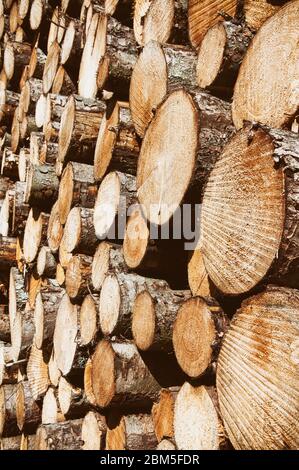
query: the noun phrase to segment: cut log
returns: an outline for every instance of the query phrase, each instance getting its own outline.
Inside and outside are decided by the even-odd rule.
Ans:
[[[98,337],[100,332],[99,325],[99,296],[96,294],[89,294],[85,297],[80,310],[80,345],[85,346],[92,344],[96,341]]]
[[[2,199],[4,198],[7,191],[7,190],[12,189],[13,189],[14,184],[10,179],[6,177],[0,176],[0,198]]]
[[[104,177],[108,169],[136,175],[137,165],[137,161],[140,149],[139,143],[136,135],[129,108],[127,103],[117,102],[110,116],[106,113],[103,118],[100,127],[96,145],[94,160],[94,172],[95,178],[98,182]]]
[[[103,283],[107,274],[110,272],[116,273],[127,272],[127,267],[125,262],[122,247],[123,246],[110,243],[103,241],[99,245],[93,258],[91,278],[93,289],[98,292],[100,291]]]
[[[246,22],[248,25],[256,30],[258,30],[267,19],[275,14],[288,0],[245,0],[243,9]]]
[[[7,450],[12,451],[10,450],[16,451],[20,450],[21,440],[21,436],[12,436],[14,437],[10,437],[2,438],[0,442],[0,449],[3,450]]]
[[[230,328],[225,337],[218,362],[217,373],[217,388],[221,413],[230,439],[235,449],[273,450],[292,449],[298,448],[299,433],[298,428],[298,365],[299,361],[298,348],[298,314],[299,300],[298,291],[294,290],[274,287],[270,287],[265,291],[245,301],[233,320]]]
[[[176,450],[176,446],[175,445],[171,440],[167,439],[164,439],[157,445],[156,449],[160,451],[169,451]]]
[[[42,349],[47,344],[52,343],[54,332],[58,308],[61,300],[64,294],[64,290],[54,280],[48,285],[42,287],[36,297],[34,313],[35,336],[34,337],[35,344],[37,348]]]
[[[57,394],[57,390],[51,387],[47,391],[43,399],[42,410],[42,418],[41,422],[44,426],[44,424],[55,424],[59,422],[65,421],[64,417],[59,408]]]
[[[54,334],[54,347],[55,361],[63,376],[67,376],[73,367],[73,373],[76,369],[83,369],[86,361],[86,356],[82,351],[82,355],[77,343],[78,323],[78,306],[71,303],[68,295],[66,293],[61,300],[58,310]]]
[[[243,22],[238,23],[231,21],[222,21],[215,24],[205,35],[200,45],[199,49],[197,67],[197,84],[202,88],[212,87],[212,90],[218,87],[233,87],[237,78],[238,71],[250,43],[254,35],[253,31]]]
[[[212,293],[213,287],[204,264],[203,255],[201,246],[199,246],[193,251],[192,255],[188,264],[188,276],[189,286],[193,296],[209,297],[213,297]]]
[[[30,353],[27,365],[27,372],[28,380],[33,399],[36,401],[40,399],[44,396],[47,391],[49,384],[48,366],[45,361],[43,357],[43,351],[36,348],[35,344],[33,343]]]
[[[58,151],[58,144],[52,142],[48,142],[44,133],[40,132],[32,132],[30,135],[30,160],[31,164],[36,165],[45,165],[43,164],[55,165],[57,159]]]
[[[138,135],[143,139],[146,129],[154,116],[157,107],[163,100],[167,94],[178,87],[185,86],[189,87],[194,86],[197,82],[196,70],[197,56],[196,52],[184,46],[162,45],[155,41],[152,41],[145,46],[137,61],[132,74],[130,89],[130,106],[133,122]]]
[[[231,121],[230,105],[198,89],[195,92],[192,99],[191,95],[180,89],[170,94],[158,110],[147,131],[143,141],[138,162],[137,181],[138,198],[147,219],[154,224],[163,225],[171,218],[182,202],[188,188],[195,188],[197,203],[200,198],[204,186],[211,170],[225,144],[234,131]],[[184,159],[180,158],[183,153]]]
[[[5,147],[5,148],[2,155],[1,172],[2,175],[11,179],[11,180],[15,180],[18,179],[18,168],[19,156],[14,153],[13,153],[9,147]]]
[[[66,270],[73,256],[73,254],[68,252],[65,248],[64,243],[63,244],[64,240],[63,237],[59,248],[59,262],[62,267],[62,268]]]
[[[237,16],[238,10],[238,0],[216,0],[212,3],[208,0],[198,1],[200,0],[190,0],[188,3],[188,13],[189,35],[190,41],[193,47],[199,47],[204,36],[208,29],[218,22],[220,13],[233,17]]]
[[[75,387],[68,382],[64,377],[61,377],[59,381],[58,390],[58,400],[60,407],[61,411],[66,418],[77,419],[85,416],[89,408],[89,404],[84,394],[84,390],[78,387]]]
[[[29,64],[32,50],[31,45],[27,43],[23,43],[15,41],[7,41],[4,51],[3,56],[3,66],[8,80],[11,80],[13,78],[15,83],[18,83],[19,80],[24,67]]]
[[[13,234],[12,228],[13,214],[13,205],[15,194],[15,190],[10,190],[8,191],[7,191],[0,210],[0,235],[7,237],[8,236],[12,236]]]
[[[52,93],[57,93],[66,95],[70,95],[76,92],[76,88],[73,82],[65,69],[62,65],[60,65],[57,71],[53,82],[52,89]]]
[[[55,40],[49,48],[48,53],[44,67],[43,76],[43,91],[46,95],[51,90],[53,83],[57,70],[59,62],[60,54],[60,48],[57,42]]]
[[[165,1],[157,0],[150,1],[144,0],[136,0],[134,8],[134,29],[135,37],[139,45],[143,46],[152,40],[162,43],[173,42],[180,44],[186,43],[188,41],[187,8],[187,0],[169,0]]]
[[[225,293],[234,295],[249,291],[259,283],[274,279],[276,283],[288,283],[298,287],[298,231],[296,199],[296,176],[298,169],[299,155],[298,139],[296,134],[290,132],[249,126],[237,134],[226,147],[216,164],[206,188],[202,211],[202,249],[205,266],[211,279],[218,289]],[[239,157],[237,162],[235,158],[236,148]],[[222,201],[220,210],[218,203]]]
[[[20,450],[34,450],[35,448],[35,435],[28,435],[22,434],[21,439]]]
[[[53,348],[51,355],[48,365],[49,374],[49,378],[51,383],[54,387],[57,387],[61,376],[61,372],[58,368],[55,357],[54,353],[54,349]]]
[[[106,449],[114,451],[116,450],[121,451],[127,450],[131,451],[142,450],[154,450],[158,444],[155,436],[153,423],[151,415],[143,414],[141,415],[129,415],[116,417],[112,415],[108,420],[108,424],[106,440]]]
[[[47,230],[49,218],[49,215],[42,212],[36,208],[32,208],[29,213],[26,224],[24,234],[23,251],[24,249],[24,258],[27,263],[32,263],[35,259],[38,253],[39,248],[45,244],[47,239]]]
[[[1,267],[6,269],[15,264],[16,260],[16,238],[0,236],[0,265]]]
[[[202,386],[198,387],[194,387],[190,384],[186,382],[180,390],[176,398],[174,414],[174,429],[175,439],[178,449],[191,450],[228,450],[229,444],[222,423],[217,412],[217,409],[214,403],[215,397],[211,398],[211,394],[216,392],[212,388],[210,389]]]
[[[23,381],[18,384],[16,392],[16,412],[17,424],[20,431],[29,433],[35,431],[41,421],[41,409],[33,398],[28,381]]]
[[[126,222],[127,213],[129,208],[136,203],[137,198],[136,189],[136,179],[134,176],[118,172],[112,172],[107,175],[102,182],[99,188],[94,208],[94,226],[96,235],[98,239],[103,239],[107,238],[114,240],[123,239]]]
[[[69,162],[62,175],[59,189],[58,202],[58,210],[60,223],[65,225],[69,212],[73,206],[77,206],[89,208],[93,208],[96,200],[97,192],[97,186],[94,179],[92,166],[73,162]]]
[[[36,435],[36,439],[35,450],[82,450],[83,442],[81,438],[82,428],[83,419],[78,419],[76,420],[62,422],[54,424],[41,425],[38,429]]]
[[[65,271],[61,264],[59,263],[57,264],[56,273],[56,277],[55,275],[56,280],[61,287],[65,287]]]
[[[18,370],[19,372],[18,366],[12,362],[13,360],[12,353],[13,353],[11,345],[6,344],[4,343],[0,343],[0,385],[5,384],[13,384],[17,383],[18,377]]]
[[[99,128],[105,108],[102,112],[90,112],[76,110],[76,102],[72,95],[70,96],[62,114],[61,119],[58,140],[59,147],[58,148],[58,160],[63,163],[68,153],[77,153],[82,156],[84,150],[89,149],[96,143]]]
[[[100,36],[99,43],[103,47],[97,75],[97,85],[101,90],[107,82],[118,87],[118,93],[121,94],[120,89],[122,89],[125,95],[130,82],[132,71],[138,57],[138,45],[135,39],[134,34],[131,28],[125,26],[114,18],[108,16],[106,23],[106,28],[104,25]]]
[[[199,297],[188,299],[179,310],[173,329],[173,345],[176,357],[179,364],[183,371],[190,377],[197,378],[204,374],[209,369],[213,370],[217,359],[222,340],[229,324],[229,320],[213,299],[207,299],[206,301]]]
[[[43,246],[40,250],[37,259],[37,272],[39,276],[54,279],[56,275],[56,271],[57,265],[55,258],[51,250],[48,246]]]
[[[84,440],[83,450],[102,450],[105,448],[106,434],[107,426],[105,417],[94,411],[89,411],[86,415],[83,420],[81,438],[83,442]]]
[[[92,257],[85,255],[79,254],[72,257],[67,266],[65,282],[66,286],[66,290],[68,294],[71,299],[82,299],[88,292],[90,282],[91,272]]]
[[[174,439],[174,408],[175,402],[179,389],[174,387],[169,389],[162,389],[159,396],[159,400],[153,405],[152,410],[152,415],[156,437],[159,443],[163,441],[163,439]]]
[[[29,168],[26,180],[25,202],[34,207],[41,207],[45,211],[50,210],[57,199],[59,186],[59,181],[53,166],[49,164],[45,164],[41,165],[31,165]]]
[[[24,202],[26,186],[27,183],[17,182],[16,181],[15,185],[13,208],[12,233],[19,236],[21,235],[23,236],[30,210],[30,206]]]
[[[169,286],[165,281],[157,281],[151,284],[148,281],[145,289],[137,294],[134,302],[132,318],[132,332],[134,340],[138,348],[144,351],[149,350],[160,350],[168,352],[172,350],[172,342],[173,326],[183,302],[187,300],[191,295],[189,291],[172,291]]]
[[[232,109],[235,126],[239,129],[243,126],[244,121],[258,122],[277,128],[291,126],[297,113],[299,104],[298,89],[296,85],[297,75],[298,49],[299,32],[297,26],[297,21],[299,9],[299,1],[289,2],[264,24],[254,38],[242,64],[240,70],[234,91],[234,96]],[[278,72],[273,75],[272,71],[276,68],[279,63]],[[260,60],[266,53],[268,60]],[[276,44],[280,44],[279,49]]]
[[[93,390],[92,368],[92,361],[90,356],[87,360],[84,371],[84,391],[87,399],[90,404],[94,407],[98,406],[97,405],[96,399]]]
[[[93,221],[94,210],[81,207],[74,207],[70,212],[68,216],[64,230],[63,240],[62,242],[66,250],[71,253],[78,253],[90,255],[93,255],[99,243],[95,233]]]
[[[97,405],[103,408],[114,405],[130,407],[130,405],[137,406],[148,405],[157,398],[160,387],[149,371],[138,352],[136,346],[131,343],[109,342],[106,340],[102,340],[97,347],[92,359],[92,386]]]
[[[27,169],[29,165],[29,158],[30,154],[29,150],[25,148],[21,148],[19,152],[18,167],[18,178],[20,182],[24,182],[26,181]]]
[[[60,221],[59,212],[59,201],[56,201],[52,208],[49,219],[48,223],[47,234],[47,240],[49,247],[54,254],[58,251],[63,235],[63,225]]]
[[[7,437],[13,436],[18,434],[17,420],[16,415],[16,393],[17,385],[2,385],[0,388],[0,436]]]

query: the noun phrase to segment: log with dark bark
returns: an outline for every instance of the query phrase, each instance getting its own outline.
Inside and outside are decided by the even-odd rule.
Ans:
[[[7,305],[0,305],[0,341],[7,343],[11,342],[10,341],[10,325],[9,318],[8,309]]]
[[[140,147],[131,117],[131,114],[127,103],[117,102],[109,116],[107,111],[102,120],[100,127],[95,150],[94,163],[94,172],[95,178],[98,182],[104,177],[108,169],[136,175],[137,165],[137,160],[139,155]]]
[[[157,397],[160,387],[149,371],[138,352],[137,348],[134,344],[126,342],[109,342],[106,340],[102,340],[97,347],[92,359],[92,385],[94,395],[97,405],[103,408],[110,406],[120,406],[124,407],[137,406],[149,406]]]
[[[87,255],[79,254],[72,256],[66,268],[66,275],[65,279],[66,291],[72,300],[81,299],[88,293],[90,281],[91,271],[92,257]]]
[[[51,210],[52,207],[58,196],[59,182],[54,166],[50,164],[45,164],[41,165],[31,165],[28,170],[26,181],[25,202],[34,207],[41,207],[45,212]]]
[[[53,424],[42,425],[37,429],[36,437],[35,450],[81,450],[84,444],[81,437],[82,429],[83,419],[79,419],[75,420],[63,422]]]
[[[195,297],[185,301],[180,308],[175,321],[173,329],[173,345],[176,357],[179,364],[182,369],[189,377],[196,378],[202,376],[205,372],[214,371],[216,362],[223,337],[229,325],[229,320],[215,300],[211,299],[203,299],[199,297]]]
[[[94,208],[94,226],[96,235],[98,239],[102,240],[106,238],[115,241],[123,239],[127,217],[128,209],[135,204],[137,200],[136,185],[136,179],[134,176],[119,172],[110,172],[103,180],[99,188]]]
[[[28,381],[23,381],[18,384],[16,394],[16,415],[18,427],[20,431],[29,433],[35,431],[41,421],[41,409],[33,398]]]
[[[199,49],[197,67],[197,84],[203,88],[211,87],[213,91],[217,92],[217,89],[229,88],[233,87],[237,77],[239,68],[246,53],[254,34],[254,32],[244,22],[222,21],[215,24],[205,35],[200,45]]]
[[[30,206],[24,202],[25,197],[26,183],[24,182],[16,182],[15,185],[14,197],[13,208],[12,233],[16,235],[23,235],[30,210]]]
[[[21,436],[19,435],[20,436],[15,436],[3,438],[0,441],[0,448],[1,450],[16,451],[20,450],[21,440]]]
[[[17,385],[11,385],[7,384],[0,387],[0,436],[6,437],[13,436],[18,434],[18,430],[16,412],[16,395]]]
[[[1,172],[1,176],[2,175],[11,179],[11,180],[15,180],[18,179],[18,163],[19,159],[17,155],[11,151],[10,147],[5,147],[5,148],[2,155]]]
[[[175,400],[174,413],[174,435],[176,444],[178,449],[195,450],[227,450],[231,448],[223,424],[219,415],[219,410],[216,391],[214,387],[203,387],[205,386],[194,387],[186,381],[180,390]]]
[[[189,94],[181,88],[169,95],[158,109],[147,131],[142,143],[140,155],[138,162],[137,181],[138,198],[147,219],[157,225],[162,225],[170,219],[183,201],[187,191],[193,189],[195,200],[199,202],[207,179],[218,157],[229,138],[235,132],[231,119],[231,108],[229,104],[212,96],[200,89],[195,89],[193,93]],[[180,157],[184,154],[184,160]]]
[[[41,287],[36,297],[35,303],[34,314],[35,335],[34,338],[35,344],[37,348],[42,349],[47,344],[52,343],[59,304],[64,294],[64,290],[54,280],[46,286]]]
[[[187,0],[153,0],[149,2],[146,0],[136,0],[134,8],[134,31],[136,39],[139,45],[144,46],[153,39],[161,43],[172,42],[179,44],[183,44],[188,41]]]
[[[218,361],[217,376],[217,388],[219,399],[220,409],[228,435],[235,449],[273,450],[290,449],[297,449],[299,437],[298,428],[298,369],[298,318],[299,298],[297,290],[282,288],[271,286],[265,291],[245,301],[234,318],[230,328],[225,337]],[[242,417],[246,416],[247,426],[243,425]]]
[[[0,236],[0,266],[5,269],[9,268],[9,267],[14,265],[16,262],[16,238],[10,237],[6,237]]]
[[[132,320],[132,332],[134,340],[138,348],[144,351],[151,349],[154,350],[171,351],[173,347],[172,342],[173,326],[178,314],[178,312],[183,302],[188,299],[192,294],[188,291],[172,291],[169,286],[165,281],[157,281],[152,283],[147,282],[146,288],[137,294],[134,302]]]
[[[299,102],[297,88],[293,86],[297,78],[297,48],[299,33],[297,26],[297,21],[299,10],[299,1],[289,2],[284,6],[262,26],[254,38],[241,66],[235,88],[232,108],[234,124],[239,130],[243,125],[244,121],[259,122],[276,128],[285,127],[290,127],[297,115]],[[261,60],[266,54],[269,60]],[[277,68],[277,73],[272,73],[273,68]],[[277,49],[277,44],[281,45]]]
[[[57,207],[60,223],[64,225],[66,222],[69,212],[73,206],[77,206],[89,208],[93,208],[96,200],[98,189],[93,174],[93,167],[90,165],[79,163],[69,162],[66,167],[62,175],[59,188],[58,201],[58,207]]]
[[[139,57],[133,70],[130,88],[130,108],[133,122],[138,135],[143,138],[146,130],[154,115],[158,106],[163,100],[167,94],[177,87],[186,87],[195,86],[197,82],[196,68],[197,60],[197,53],[193,50],[184,46],[167,45],[160,45],[157,41],[152,41],[145,46]]]
[[[157,443],[153,423],[151,415],[147,414],[132,415],[120,416],[112,413],[108,418],[108,423],[106,441],[106,450],[114,450],[122,451],[127,450],[132,451],[148,449],[149,450],[155,450]]]
[[[202,250],[204,262],[209,276],[218,289],[225,293],[234,295],[247,292],[260,283],[273,282],[298,286],[298,240],[299,234],[296,181],[298,171],[299,157],[298,136],[294,133],[249,125],[237,134],[228,144],[215,165],[206,188],[202,209]],[[216,209],[221,199],[221,210]],[[237,162],[235,158],[236,150],[239,157]]]

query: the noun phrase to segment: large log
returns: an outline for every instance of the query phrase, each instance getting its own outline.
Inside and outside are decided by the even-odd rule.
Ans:
[[[187,0],[153,0],[149,2],[146,0],[136,0],[134,7],[134,29],[135,37],[139,45],[144,46],[153,39],[161,43],[173,42],[177,44],[182,44],[188,41],[187,6]]]
[[[107,111],[102,120],[100,127],[95,150],[94,163],[94,170],[95,178],[98,182],[104,177],[108,169],[111,171],[115,170],[131,174],[136,175],[137,165],[137,160],[139,155],[140,147],[135,131],[130,112],[127,103],[117,102],[109,116]]]
[[[217,303],[212,299],[205,300],[199,297],[194,297],[183,303],[179,310],[173,329],[173,344],[176,357],[179,364],[182,369],[189,377],[198,378],[206,372],[214,371],[216,362],[223,337],[229,325],[229,320]]]
[[[218,289],[224,293],[234,295],[247,292],[260,283],[265,283],[269,280],[298,287],[298,233],[297,185],[296,181],[299,161],[298,137],[295,133],[279,130],[247,126],[232,139],[219,158],[212,173],[206,188],[202,209],[201,229],[202,233],[202,250],[205,267],[211,279]],[[237,151],[239,160],[234,159]],[[219,201],[222,201],[220,210]]]
[[[234,318],[230,328],[225,337],[218,361],[217,376],[217,388],[221,413],[229,437],[235,449],[273,450],[297,449],[299,442],[298,415],[299,411],[298,376],[298,318],[299,298],[298,291],[284,288],[270,287],[265,291],[245,301]]]
[[[152,41],[146,45],[138,58],[132,74],[130,89],[130,108],[133,122],[138,135],[143,139],[146,129],[154,116],[157,107],[163,100],[167,94],[178,87],[191,87],[196,85],[197,81],[196,67],[197,63],[197,55],[195,51],[189,48],[183,46],[167,45],[160,45],[157,41]]]
[[[178,449],[191,450],[228,450],[230,447],[219,413],[216,392],[214,387],[194,387],[186,381],[180,390],[176,398],[174,410],[174,436]]]
[[[106,449],[109,451],[122,451],[127,450],[131,451],[142,450],[155,450],[157,443],[156,436],[155,436],[153,423],[151,415],[146,414],[119,416],[112,414],[108,419],[108,424],[106,440]]]
[[[172,351],[172,340],[173,326],[178,314],[178,312],[183,302],[188,299],[191,295],[189,291],[172,291],[169,286],[165,281],[157,281],[152,283],[147,282],[146,288],[137,294],[134,302],[132,318],[132,334],[135,342],[138,348],[144,351],[151,349],[153,350]]]
[[[136,179],[134,176],[118,172],[110,172],[103,180],[99,188],[94,208],[94,226],[96,235],[99,240],[107,238],[114,241],[123,239],[125,228],[128,209],[135,204],[137,200],[136,187]]]
[[[239,129],[243,126],[243,121],[259,122],[276,128],[290,126],[297,113],[299,101],[297,88],[295,84],[297,79],[298,44],[299,34],[297,26],[297,21],[299,10],[299,1],[288,2],[284,7],[283,7],[261,27],[253,40],[242,64],[240,70],[234,91],[234,96],[232,109],[235,126]],[[266,53],[268,60],[262,60]],[[272,70],[277,68],[277,73],[273,74]],[[277,44],[281,45],[277,49]]]
[[[97,405],[103,408],[110,406],[121,406],[125,407],[140,406],[147,406],[157,398],[160,387],[149,371],[138,352],[136,346],[131,343],[109,342],[106,340],[102,340],[97,347],[92,358],[92,383],[94,395]]]
[[[163,225],[170,219],[183,201],[188,189],[194,188],[196,201],[199,202],[205,184],[218,156],[234,130],[231,120],[231,109],[229,104],[218,99],[199,89],[195,90],[192,96],[181,88],[169,95],[158,109],[154,118],[148,128],[142,143],[140,155],[138,162],[137,181],[138,198],[147,219],[154,224]],[[184,159],[180,158],[184,154]]]

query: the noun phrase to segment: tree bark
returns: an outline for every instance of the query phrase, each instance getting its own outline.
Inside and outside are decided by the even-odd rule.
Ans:
[[[82,427],[83,419],[78,419],[76,420],[63,422],[54,424],[42,425],[39,428],[36,435],[36,444],[35,446],[36,450],[82,450],[83,442],[81,438]]]
[[[120,406],[124,407],[141,406],[146,406],[156,399],[160,388],[159,385],[150,373],[138,352],[136,347],[131,343],[109,342],[106,340],[102,340],[97,347],[92,359],[92,382],[93,390],[97,405],[103,408],[110,406]]]
[[[75,387],[68,382],[64,377],[61,377],[59,381],[58,390],[58,399],[61,410],[66,419],[75,419],[80,418],[85,416],[90,407],[83,390],[79,387]]]
[[[16,252],[16,238],[9,237],[5,237],[1,236],[0,257],[0,266],[5,269],[15,264]]]
[[[0,305],[0,341],[7,343],[11,342],[10,341],[10,327],[8,310],[7,305]]]
[[[106,450],[127,450],[131,451],[148,449],[146,450],[155,450],[157,443],[156,436],[155,436],[153,423],[151,415],[144,414],[134,415],[119,416],[111,415],[108,421],[108,425],[106,441]]]
[[[16,412],[17,424],[20,431],[28,433],[35,431],[41,421],[41,409],[33,398],[28,381],[23,381],[18,384],[16,392]]]
[[[122,246],[103,241],[98,246],[93,258],[92,267],[91,279],[93,288],[96,292],[100,291],[105,278],[108,273],[126,273],[128,269],[127,265],[124,259],[124,256]]]
[[[10,437],[2,438],[0,442],[0,446],[1,450],[17,451],[20,450],[21,440],[21,436],[12,436],[14,437]]]
[[[26,186],[26,183],[16,182],[15,185],[13,211],[12,232],[17,236],[23,235],[30,210],[30,206],[24,202]]]
[[[2,385],[0,389],[0,435],[4,437],[8,437],[13,436],[18,434],[17,420],[16,415],[16,391],[17,385]]]
[[[174,410],[175,402],[177,395],[179,391],[179,387],[174,387],[167,389],[162,389],[159,396],[159,400],[153,405],[152,410],[152,415],[154,426],[156,436],[159,443],[166,439],[174,440]]]
[[[79,254],[74,256],[73,256],[68,265],[66,271],[66,291],[71,299],[82,299],[88,292],[89,285],[90,281],[91,271],[92,257],[85,255]]]
[[[6,147],[5,148],[2,155],[1,173],[4,177],[8,177],[12,180],[14,180],[18,179],[18,155],[12,152],[10,148]]]
[[[94,226],[93,222],[94,210],[82,207],[74,207],[69,213],[64,230],[63,243],[66,250],[71,253],[78,253],[82,254],[93,255],[98,245],[98,240],[95,234]]]
[[[59,181],[53,166],[49,164],[44,164],[42,165],[33,165],[29,168],[27,178],[26,185],[25,202],[34,207],[41,207],[45,211],[50,210],[57,199],[59,186]]]

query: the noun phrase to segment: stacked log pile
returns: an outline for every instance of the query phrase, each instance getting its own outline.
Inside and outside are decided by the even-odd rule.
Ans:
[[[298,122],[299,0],[276,2],[261,0],[134,0],[0,0],[1,69],[0,74],[0,439],[2,450],[157,450],[299,449],[299,149]]]

